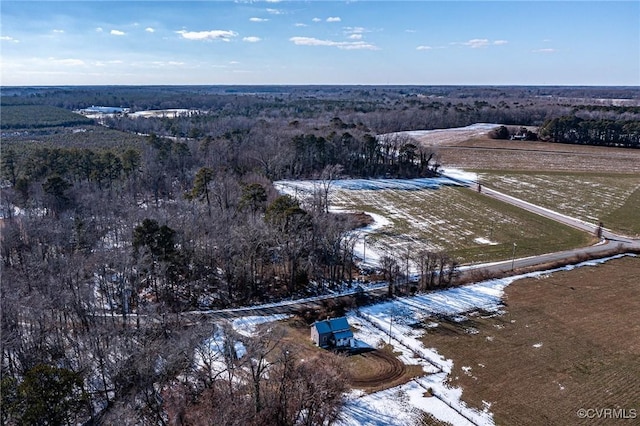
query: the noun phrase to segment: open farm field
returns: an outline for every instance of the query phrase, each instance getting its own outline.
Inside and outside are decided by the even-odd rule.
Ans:
[[[496,200],[492,200],[465,188],[444,186],[439,189],[402,190],[396,189],[370,190],[351,190],[335,189],[332,194],[332,205],[340,209],[370,212],[385,217],[390,223],[368,236],[366,244],[383,253],[399,256],[408,249],[414,252],[420,249],[446,250],[464,263],[486,262],[509,259],[513,254],[513,243],[517,243],[517,256],[520,257],[563,250],[588,244],[592,240],[589,235]]]
[[[500,191],[535,204],[593,223],[603,221],[605,227],[629,235],[640,235],[640,179],[640,174],[563,173],[503,172],[483,172],[478,174],[482,183]]]
[[[449,167],[456,167],[468,170],[557,171],[572,172],[590,172],[601,173],[605,171],[615,174],[620,173],[640,173],[640,150],[584,145],[561,144],[555,143],[500,140],[491,139],[485,134],[484,136],[470,135],[465,139],[461,138],[449,143],[446,137],[442,145],[434,145],[441,163]]]
[[[604,424],[631,424],[632,420],[607,420],[581,419],[577,414],[578,409],[625,409],[628,416],[633,410],[640,414],[640,325],[634,319],[640,308],[640,258],[625,257],[592,267],[584,267],[516,281],[505,289],[503,313],[489,314],[476,312],[467,316],[465,321],[459,322],[440,320],[437,327],[430,327],[423,340],[426,347],[432,347],[454,363],[449,384],[463,387],[463,399],[470,405],[481,409],[489,406],[497,425]]]

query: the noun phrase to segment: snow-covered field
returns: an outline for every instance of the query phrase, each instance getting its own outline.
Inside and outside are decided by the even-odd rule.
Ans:
[[[336,180],[331,183],[329,195],[330,209],[335,212],[363,212],[372,216],[376,223],[356,232],[355,255],[364,260],[363,265],[369,267],[375,266],[382,255],[400,258],[409,250],[414,253],[419,250],[444,251],[464,250],[464,257],[457,259],[465,263],[472,263],[494,261],[511,253],[510,249],[514,241],[543,239],[555,245],[557,236],[549,234],[550,230],[514,211],[501,209],[497,205],[484,202],[469,191],[462,191],[455,187],[474,185],[478,175],[457,169],[444,169],[443,177],[432,179],[362,179]],[[274,184],[279,191],[295,197],[304,202],[322,183],[318,181],[307,180],[303,181],[279,181]],[[499,246],[492,252],[485,249],[490,246]]]
[[[435,349],[424,345],[421,340],[422,332],[410,325],[418,323],[434,326],[428,319],[435,315],[444,315],[455,318],[462,318],[467,313],[480,309],[501,314],[504,289],[514,281],[524,278],[543,278],[554,272],[597,265],[608,260],[621,257],[615,256],[610,258],[585,262],[577,265],[495,280],[408,297],[398,298],[388,302],[360,308],[347,314],[357,340],[372,347],[379,347],[383,342],[392,344],[394,352],[401,353],[400,358],[404,363],[423,366],[424,375],[405,384],[386,390],[369,394],[353,391],[347,395],[347,401],[339,425],[344,426],[404,426],[419,423],[423,413],[429,413],[438,419],[456,425],[494,425],[488,402],[482,411],[467,406],[462,400],[462,389],[449,386],[447,380],[455,361],[443,358]],[[245,334],[252,332],[256,324],[280,320],[283,315],[265,317],[247,317],[234,320],[233,325],[238,332]]]
[[[500,124],[488,123],[478,123],[463,127],[429,130],[418,130],[393,133],[393,135],[406,135],[411,137],[418,141],[422,146],[433,146],[446,145],[467,140],[471,138],[484,135],[491,130],[500,126]],[[383,137],[388,135],[380,135]]]
[[[465,206],[463,202],[454,203],[446,202],[454,194],[437,191],[445,187],[470,185],[477,180],[476,174],[456,169],[444,169],[442,177],[434,178],[404,179],[352,179],[336,180],[331,183],[330,198],[330,210],[334,212],[364,211],[374,219],[374,223],[367,227],[354,231],[356,238],[354,249],[355,255],[362,260],[362,266],[376,267],[380,258],[385,255],[396,255],[410,244],[413,250],[424,248],[436,251],[448,248],[452,244],[470,244],[485,245],[484,235],[477,235],[467,230],[478,225],[468,223],[461,219],[464,209],[468,211],[468,217],[473,221],[483,216],[477,210],[477,206]],[[319,188],[320,182],[311,180],[285,180],[273,183],[280,193],[287,194],[301,200],[309,199],[315,190]],[[440,216],[431,215],[427,206],[437,206],[442,212]],[[483,214],[498,217],[499,213],[491,211]],[[450,222],[451,217],[456,217],[456,224]],[[430,235],[429,239],[423,238],[426,233]],[[451,209],[455,210],[455,216],[451,215]]]

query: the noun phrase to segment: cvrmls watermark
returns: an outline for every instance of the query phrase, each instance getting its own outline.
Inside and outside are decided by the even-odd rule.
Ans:
[[[633,409],[617,408],[580,408],[576,413],[579,418],[588,419],[634,419],[638,418],[638,410],[634,408]]]

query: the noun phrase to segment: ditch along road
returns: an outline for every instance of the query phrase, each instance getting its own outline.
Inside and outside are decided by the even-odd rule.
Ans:
[[[577,263],[587,259],[595,259],[626,252],[640,252],[640,240],[616,234],[606,229],[601,229],[602,240],[595,245],[523,258],[513,258],[505,261],[468,266],[461,269],[460,276],[464,283],[473,283],[473,277],[478,277],[477,281],[538,270],[550,269],[563,265]],[[324,295],[310,298],[242,308],[186,312],[180,315],[197,321],[208,320],[229,319],[248,316],[261,316],[279,314],[294,314],[311,309],[324,307],[327,300],[345,298],[364,293],[379,297],[386,295],[388,290],[388,283],[380,283],[371,287],[335,294]],[[479,191],[476,183],[466,183],[469,190],[477,191],[484,195],[504,202],[594,235],[598,232],[598,226],[551,210],[483,186]],[[513,253],[517,255],[517,245]]]

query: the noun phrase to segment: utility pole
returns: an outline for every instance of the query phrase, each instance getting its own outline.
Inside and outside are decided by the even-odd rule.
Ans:
[[[405,260],[406,262],[405,268],[406,282],[406,286],[405,291],[407,291],[408,293],[410,279],[409,276],[409,262],[410,252],[410,248],[411,247],[407,246],[407,251]]]
[[[517,245],[514,241],[513,245],[512,262],[511,268],[512,272],[514,270],[515,254],[516,249]]]
[[[366,241],[367,235],[364,235],[363,240],[363,265],[366,261]]]

